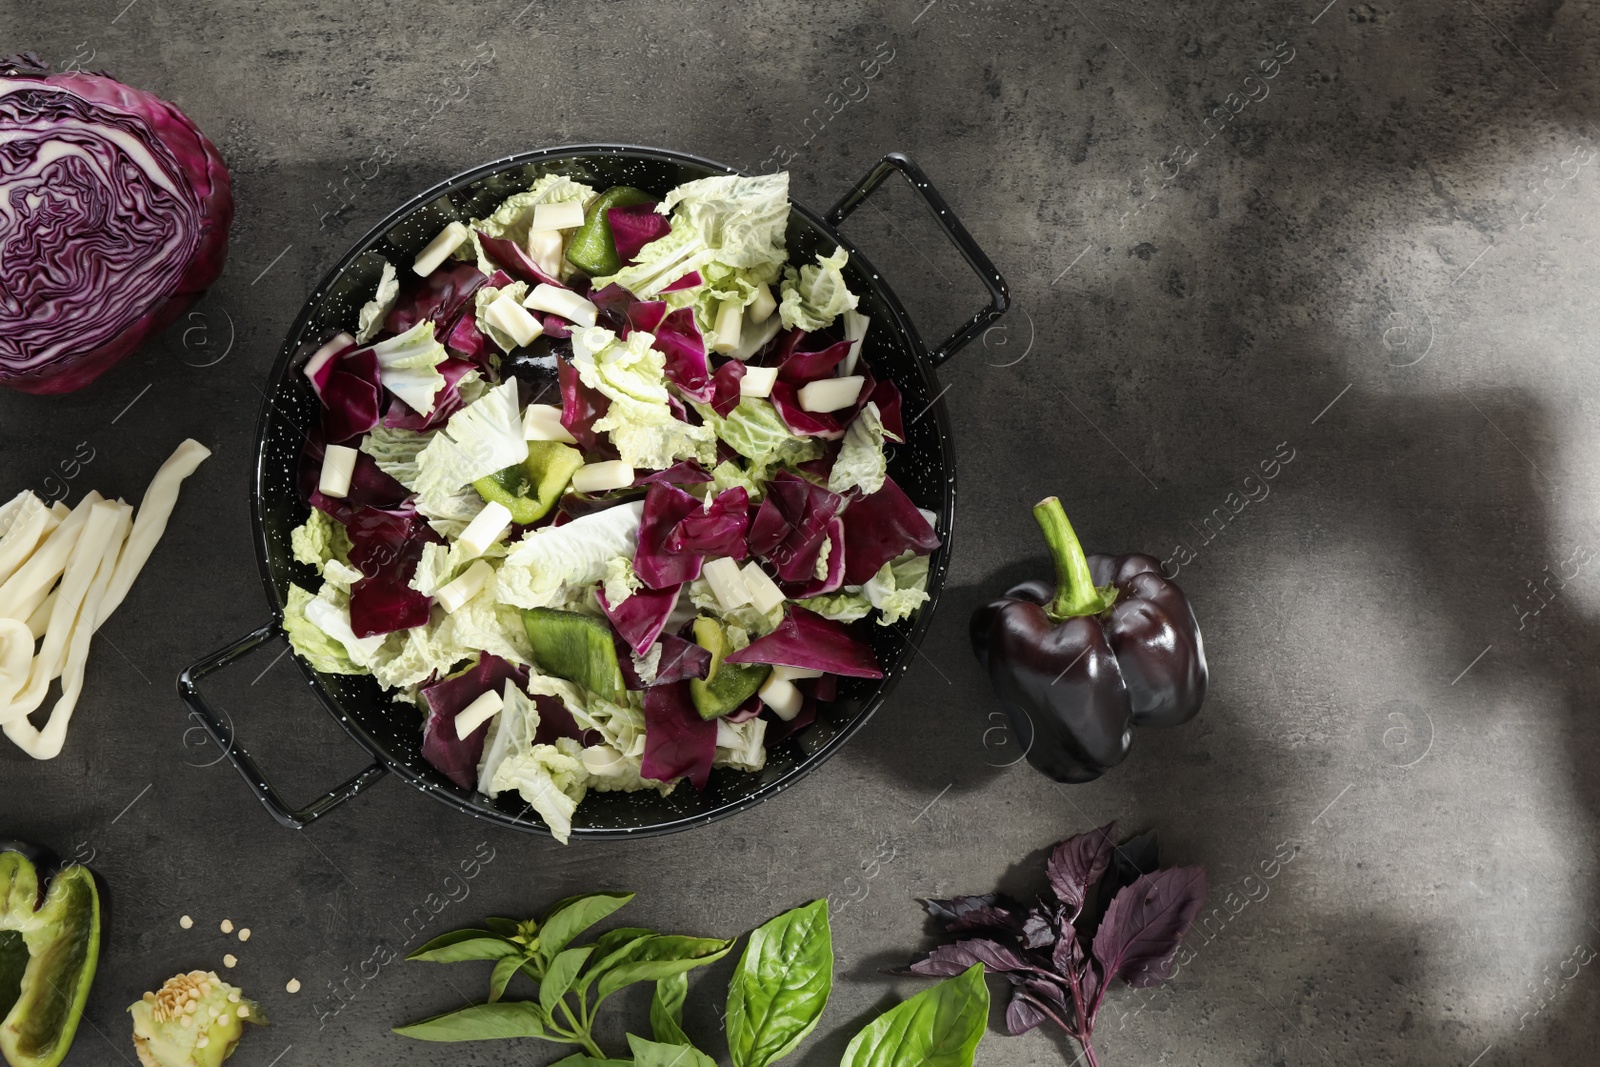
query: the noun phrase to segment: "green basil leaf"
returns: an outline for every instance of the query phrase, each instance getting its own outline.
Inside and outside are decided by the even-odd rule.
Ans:
[[[485,1040],[524,1037],[546,1037],[546,1018],[539,1005],[525,1001],[503,1001],[496,1003],[469,1006],[406,1026],[395,1028],[394,1032],[415,1039],[444,1042]]]
[[[493,1003],[500,1000],[509,982],[521,967],[523,960],[518,956],[506,956],[498,961],[495,966],[491,977],[489,997],[489,1001]]]
[[[687,1044],[670,1044],[648,1041],[629,1033],[628,1038],[635,1067],[716,1067],[715,1060]]]
[[[597,989],[597,1003],[623,987],[641,981],[654,981],[714,962],[726,954],[732,947],[733,941],[672,935],[656,935],[637,943],[630,948],[626,958],[621,960],[600,976]]]
[[[634,1067],[633,1060],[596,1059],[583,1053],[576,1053],[549,1066],[552,1067]]]
[[[624,894],[597,894],[567,899],[558,903],[543,922],[540,932],[540,955],[548,963],[578,935],[634,899],[632,893]]]
[[[550,965],[540,986],[540,1004],[547,1016],[553,1017],[556,1007],[571,987],[578,973],[594,949],[593,944],[566,950],[557,955]]]
[[[520,954],[520,947],[486,930],[472,929],[463,929],[440,935],[408,955],[406,960],[437,962],[455,962],[469,960],[496,960],[511,955]]]
[[[687,1045],[692,1044],[682,1028],[682,1013],[688,985],[687,973],[681,972],[657,981],[650,1009],[650,1015],[653,1037],[657,1042]]]
[[[957,976],[938,983],[882,1014],[855,1036],[845,1051],[840,1067],[971,1067],[977,1045],[985,1032],[989,1007],[989,996],[981,962]]]
[[[519,924],[514,920],[498,917],[489,917],[484,920],[485,925],[495,934],[509,939],[519,934]]]
[[[574,986],[574,990],[580,995],[585,995],[591,983],[617,963],[622,962],[643,940],[656,936],[655,932],[644,928],[619,928],[607,932],[596,939],[594,945],[593,962]]]
[[[784,913],[753,931],[729,988],[726,1019],[727,1038],[734,1067],[765,1067],[787,1055],[816,1027],[832,991],[833,957],[827,902],[822,899]]]

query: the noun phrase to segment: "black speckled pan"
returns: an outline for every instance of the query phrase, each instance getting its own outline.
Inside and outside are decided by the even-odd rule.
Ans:
[[[822,763],[864,725],[917,655],[915,648],[930,620],[948,565],[956,491],[948,419],[933,370],[1003,313],[1009,300],[1003,280],[914,162],[896,152],[885,157],[824,216],[793,203],[787,236],[791,259],[799,263],[841,244],[852,252],[845,276],[872,323],[862,355],[877,376],[891,378],[904,394],[908,441],[892,449],[890,474],[918,505],[938,513],[937,531],[945,544],[933,554],[928,586],[931,598],[913,618],[893,627],[872,627],[874,649],[886,673],[880,682],[844,679],[838,701],[822,708],[816,724],[771,749],[765,769],[754,774],[718,768],[703,792],[684,785],[665,798],[652,793],[590,793],[575,816],[573,834],[594,839],[666,833],[703,825],[770,798]],[[234,724],[209,706],[198,690],[198,680],[281,636],[281,615],[289,582],[315,587],[315,572],[292,559],[289,533],[307,518],[293,481],[304,432],[318,417],[317,403],[306,379],[291,362],[301,348],[351,324],[377,284],[383,257],[402,268],[447,222],[483,216],[508,195],[526,189],[542,174],[561,173],[602,188],[626,183],[662,195],[677,184],[735,169],[686,154],[650,148],[588,145],[548,148],[489,163],[444,182],[404,204],[362,238],[318,284],[284,341],[260,415],[252,505],[258,557],[272,619],[264,626],[186,669],[177,684],[189,708],[276,820],[299,830],[392,771],[420,789],[471,816],[525,831],[548,832],[537,816],[513,793],[493,799],[457,786],[427,764],[420,754],[421,712],[385,696],[371,678],[318,674],[294,656],[312,693],[373,759],[372,766],[303,808],[291,808],[270,784],[235,735]],[[929,351],[884,279],[835,228],[896,169],[906,177],[990,293],[991,301],[935,350]]]

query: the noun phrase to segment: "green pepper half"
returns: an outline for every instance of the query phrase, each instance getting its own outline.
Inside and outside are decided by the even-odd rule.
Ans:
[[[690,679],[690,690],[694,704],[702,719],[711,720],[730,714],[757,692],[771,674],[771,666],[764,664],[741,665],[725,663],[724,658],[732,649],[724,628],[716,619],[702,615],[694,621],[695,642],[711,653],[712,661],[706,679]]]
[[[486,502],[498,502],[510,510],[512,522],[524,526],[544,517],[559,499],[574,474],[584,463],[582,454],[576,449],[555,441],[529,441],[526,460],[475,481],[472,486]]]
[[[633,206],[654,202],[657,198],[635,187],[617,186],[609,189],[595,198],[585,215],[585,222],[573,232],[565,255],[568,261],[593,278],[617,273],[623,265],[614,243],[614,238],[607,212],[612,208]]]
[[[80,864],[67,866],[49,880],[47,892],[42,893],[37,868],[27,855],[18,851],[0,851],[0,1013],[0,1054],[11,1067],[55,1067],[66,1057],[74,1038],[97,967],[101,935],[99,899],[92,873]]]
[[[539,667],[548,673],[568,680],[613,703],[618,703],[626,699],[625,686],[610,628],[603,620],[579,613],[547,608],[535,608],[522,611],[524,625]]]

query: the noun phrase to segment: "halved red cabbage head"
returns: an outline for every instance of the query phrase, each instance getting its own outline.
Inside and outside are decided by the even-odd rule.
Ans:
[[[45,74],[43,66],[0,64],[0,385],[38,394],[69,392],[84,387],[189,308],[222,272],[233,211],[229,174],[217,149],[175,105],[96,73]]]
[[[726,657],[728,663],[762,663],[787,666],[845,676],[875,679],[884,677],[871,649],[851,635],[844,625],[791,603],[784,619],[777,629]]]
[[[455,717],[482,694],[491,690],[502,694],[507,679],[515,680],[519,687],[527,685],[528,670],[488,653],[481,653],[477,662],[462,673],[422,688],[421,694],[429,712],[423,731],[422,754],[426,761],[457,784],[469,789],[475,789],[478,765],[488,730],[488,722],[483,723],[465,738],[458,738],[454,723]],[[540,705],[542,729],[545,708]]]

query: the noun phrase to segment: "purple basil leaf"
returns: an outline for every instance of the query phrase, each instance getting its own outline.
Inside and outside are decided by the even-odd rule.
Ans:
[[[1168,976],[1182,940],[1202,906],[1207,888],[1204,870],[1197,867],[1162,869],[1140,877],[1114,897],[1094,938],[1093,953],[1102,966],[1106,981],[1118,976],[1136,988],[1157,984]]]
[[[1054,925],[1047,916],[1037,909],[1032,909],[1025,921],[1023,928],[1023,944],[1025,948],[1033,949],[1053,946],[1057,941],[1057,935]]]
[[[982,963],[987,971],[997,973],[1026,972],[1029,965],[1010,949],[994,941],[986,939],[969,939],[936,948],[923,960],[911,965],[909,972],[930,977],[947,977],[961,974],[975,963]]]
[[[1114,851],[1111,864],[1083,911],[1074,922],[1087,938],[1096,930],[1112,899],[1125,887],[1132,884],[1141,875],[1152,874],[1159,869],[1159,848],[1156,832],[1151,830],[1122,842]]]
[[[1008,1033],[1013,1036],[1019,1036],[1033,1030],[1046,1021],[1047,1017],[1041,1008],[1021,989],[1015,989],[1008,1004],[1005,1016]]]
[[[1023,912],[1020,905],[998,894],[987,894],[980,896],[968,896],[946,899],[927,899],[922,901],[925,910],[949,932],[978,931],[1002,932],[1012,935],[1018,935],[1024,928]]]
[[[1052,890],[1068,912],[1069,921],[1076,918],[1082,909],[1090,888],[1099,882],[1110,864],[1115,846],[1116,823],[1112,821],[1099,829],[1076,835],[1057,844],[1047,860],[1046,869]]]

